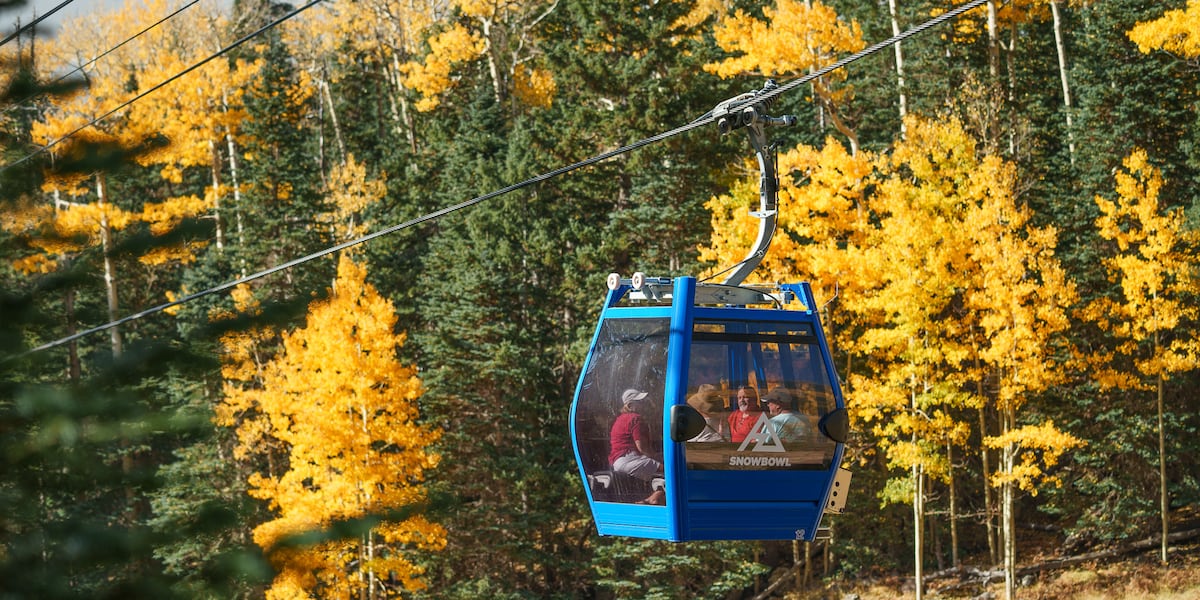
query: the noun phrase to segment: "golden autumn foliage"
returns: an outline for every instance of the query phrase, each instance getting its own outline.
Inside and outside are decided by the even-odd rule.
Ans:
[[[1172,335],[1183,321],[1197,317],[1199,309],[1190,301],[1199,290],[1193,275],[1193,259],[1188,253],[1189,241],[1182,209],[1162,210],[1159,197],[1163,185],[1162,172],[1151,164],[1145,150],[1136,149],[1123,162],[1124,169],[1116,174],[1116,201],[1097,196],[1095,200],[1102,213],[1095,223],[1101,236],[1115,244],[1118,253],[1104,260],[1110,282],[1119,285],[1120,295],[1115,298],[1100,298],[1084,309],[1080,315],[1119,339],[1115,354],[1134,357],[1137,372],[1151,380],[1200,367],[1200,340]],[[1112,366],[1112,355],[1103,352],[1092,358],[1096,380],[1103,388],[1148,389],[1152,384]]]
[[[1149,53],[1155,50],[1161,50],[1191,59],[1200,57],[1200,0],[1188,0],[1186,8],[1166,11],[1159,19],[1138,24],[1128,32],[1129,39],[1134,42],[1142,53]]]
[[[763,8],[763,20],[755,18],[740,10],[720,22],[714,32],[715,39],[721,48],[732,55],[719,62],[705,65],[705,70],[724,78],[750,73],[768,77],[794,78],[802,76],[833,63],[844,54],[855,52],[865,47],[861,30],[857,22],[846,23],[840,19],[834,10],[818,1],[778,0],[774,7]],[[834,85],[845,81],[847,74],[839,70],[812,81],[813,89],[828,113],[835,127],[850,140],[853,151],[857,150],[857,138],[851,127],[840,117],[840,107],[852,97],[852,87]]]
[[[1015,457],[1011,468],[999,470],[992,476],[992,484],[996,486],[1013,485],[1035,496],[1040,486],[1051,485],[1061,488],[1061,479],[1054,474],[1053,469],[1067,452],[1084,445],[1084,441],[1073,435],[1059,430],[1051,420],[1040,424],[1025,426],[1008,431],[998,436],[990,437],[985,440],[986,447],[997,449],[1011,449]]]
[[[859,25],[853,22],[848,24],[840,20],[834,10],[817,0],[809,3],[798,0],[779,0],[774,7],[763,8],[764,21],[757,19],[740,10],[731,17],[722,21],[714,33],[717,42],[725,51],[737,54],[717,63],[706,65],[705,69],[723,78],[745,73],[756,73],[766,76],[797,76],[835,62],[842,53],[855,52],[865,47]]]
[[[386,179],[369,179],[365,164],[357,161],[351,154],[345,162],[335,166],[330,173],[327,192],[333,212],[319,216],[318,221],[328,224],[335,229],[335,239],[354,239],[366,233],[366,228],[361,219],[361,212],[371,204],[383,198],[386,194]]]
[[[543,69],[532,68],[525,65],[518,65],[515,70],[514,77],[514,87],[513,92],[517,99],[526,105],[542,108],[549,108],[557,91],[557,86],[551,73]]]
[[[264,364],[253,357],[260,338],[254,331],[226,341],[231,366],[224,372],[228,380],[218,423],[239,426],[239,452],[260,450],[262,440],[283,446],[288,466],[280,473],[256,473],[250,477],[251,496],[268,501],[277,518],[255,528],[253,539],[266,550],[278,573],[267,598],[348,597],[375,593],[382,587],[420,588],[422,570],[412,559],[412,552],[440,550],[445,544],[446,530],[420,515],[380,523],[361,537],[322,542],[306,548],[280,543],[297,534],[328,527],[335,522],[387,513],[419,504],[425,499],[424,474],[437,465],[438,457],[426,449],[439,438],[439,431],[420,423],[416,401],[423,391],[415,368],[398,362],[395,355],[405,336],[395,332],[396,318],[391,304],[365,281],[366,269],[342,257],[331,297],[311,305],[305,328],[283,334],[283,351]],[[241,307],[254,310],[243,298]]]
[[[990,402],[1003,411],[1017,411],[1027,396],[1058,381],[1061,373],[1054,368],[1052,339],[1068,327],[1066,311],[1076,293],[1054,257],[1056,231],[1031,225],[1032,211],[1016,202],[1016,167],[994,156],[979,156],[976,143],[958,121],[908,118],[906,135],[888,154],[852,153],[832,138],[820,149],[802,146],[781,153],[777,162],[780,175],[779,232],[755,276],[768,281],[811,280],[822,304],[837,294],[837,345],[858,358],[861,368],[845,374],[850,384],[847,399],[855,422],[876,434],[891,467],[904,470],[920,464],[925,473],[940,478],[948,475],[945,447],[966,444],[972,429],[962,414]],[[737,260],[754,239],[755,223],[743,213],[757,198],[756,179],[737,184],[729,195],[709,200],[714,233],[709,246],[701,248],[701,257],[724,265]],[[971,382],[995,372],[999,384],[991,396],[979,396]],[[1020,437],[1008,432],[1006,441]]]
[[[260,66],[240,61],[213,61],[127,106],[121,106],[138,95],[185,70],[222,46],[216,33],[225,29],[223,18],[194,11],[181,13],[168,23],[134,35],[175,8],[163,0],[127,3],[116,18],[104,19],[102,28],[90,19],[67,22],[62,35],[46,43],[41,50],[47,64],[71,64],[111,49],[111,53],[87,66],[88,87],[84,91],[57,99],[32,126],[32,141],[49,147],[49,154],[59,163],[88,148],[115,147],[144,149],[132,156],[139,165],[161,165],[160,175],[167,183],[181,183],[183,168],[211,165],[215,145],[236,134],[245,116],[241,103],[242,91]],[[38,211],[46,221],[44,229],[79,237],[74,247],[57,242],[39,249],[46,255],[25,257],[17,268],[49,270],[63,258],[93,242],[100,236],[144,222],[154,236],[164,236],[188,218],[207,216],[218,207],[225,187],[215,180],[202,196],[186,195],[145,203],[132,199],[109,197],[101,181],[86,173],[47,171],[42,190],[57,198],[53,210]],[[180,242],[170,246],[156,246],[138,258],[142,263],[152,266],[174,261],[189,263],[202,242]]]
[[[451,87],[453,80],[453,68],[458,63],[471,60],[480,56],[485,51],[485,42],[480,36],[457,23],[447,30],[428,39],[430,52],[422,62],[409,62],[401,68],[405,76],[404,85],[421,93],[423,97],[416,105],[417,110],[426,111],[436,108],[440,102],[439,96]]]

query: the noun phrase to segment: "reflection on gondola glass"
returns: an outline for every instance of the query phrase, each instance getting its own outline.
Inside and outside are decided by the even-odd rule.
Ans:
[[[763,322],[733,322],[711,323],[698,321],[693,330],[692,351],[689,369],[688,390],[696,390],[705,385],[715,386],[726,401],[726,410],[737,410],[734,395],[740,386],[750,385],[764,394],[778,390],[787,391],[791,411],[809,426],[800,428],[808,433],[798,440],[781,440],[777,425],[773,425],[767,412],[758,413],[756,422],[748,435],[740,442],[688,442],[686,449],[688,469],[735,470],[823,469],[829,468],[837,443],[818,432],[818,423],[821,417],[836,408],[832,390],[812,328],[807,324]]]

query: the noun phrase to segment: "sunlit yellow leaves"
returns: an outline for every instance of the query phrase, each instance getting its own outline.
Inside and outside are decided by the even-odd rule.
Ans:
[[[777,234],[773,241],[771,250],[751,277],[751,281],[785,281],[806,280],[812,282],[818,303],[823,303],[859,279],[860,261],[850,260],[845,249],[847,244],[854,245],[860,222],[865,216],[864,191],[873,181],[875,167],[871,153],[850,154],[842,144],[830,138],[820,150],[803,145],[780,154],[777,163],[780,181]],[[717,271],[739,260],[752,245],[757,233],[758,221],[747,213],[759,206],[758,178],[744,178],[733,184],[730,194],[710,199],[706,206],[712,214],[712,237],[708,246],[700,248],[700,259],[715,262]],[[753,163],[747,162],[745,171],[750,172]]]
[[[256,474],[250,478],[251,495],[268,501],[278,517],[254,529],[254,540],[267,551],[279,574],[268,597],[288,597],[318,588],[331,597],[352,597],[362,589],[372,568],[380,578],[392,573],[416,590],[422,570],[411,561],[412,552],[441,549],[445,543],[444,528],[419,516],[380,524],[361,538],[331,541],[304,548],[275,547],[286,536],[329,526],[332,522],[388,512],[422,502],[425,473],[436,466],[439,458],[426,448],[440,437],[438,431],[418,422],[417,400],[423,391],[414,367],[401,365],[395,356],[405,337],[394,332],[396,318],[390,302],[380,296],[365,280],[367,270],[342,256],[331,298],[311,305],[305,328],[283,335],[283,352],[263,365],[256,387],[227,384],[225,405],[218,413],[224,423],[235,423],[241,415],[259,414],[257,418],[244,419],[238,433],[241,445],[267,439],[285,447],[289,466],[284,474]],[[230,338],[231,361],[247,363],[249,340]],[[243,365],[228,372],[239,379],[251,374]]]
[[[716,40],[723,50],[737,54],[720,62],[704,66],[707,70],[725,78],[744,73],[756,73],[766,76],[797,76],[832,63],[843,53],[856,52],[864,47],[861,30],[857,23],[846,23],[840,20],[834,10],[817,0],[807,3],[801,0],[779,0],[774,8],[764,7],[764,20],[756,19],[741,11],[721,23],[714,33]]]
[[[1198,315],[1194,300],[1197,289],[1194,261],[1187,250],[1191,243],[1182,210],[1163,210],[1158,199],[1164,183],[1160,171],[1152,165],[1146,152],[1136,148],[1123,162],[1123,169],[1116,173],[1116,201],[1098,196],[1095,200],[1101,212],[1095,223],[1101,237],[1114,243],[1118,252],[1104,261],[1110,280],[1120,286],[1120,297],[1098,299],[1079,314],[1125,342],[1115,348],[1118,354],[1135,357],[1137,369],[1142,375],[1160,377],[1200,367],[1200,341],[1193,338],[1170,339],[1181,321]],[[1118,376],[1106,368],[1097,375],[1097,382],[1105,386],[1133,387],[1131,378]]]
[[[1021,427],[997,436],[989,437],[984,441],[986,446],[992,448],[1011,448],[1015,459],[1010,469],[998,470],[993,476],[993,485],[999,486],[1011,484],[1036,496],[1039,486],[1050,485],[1061,487],[1061,480],[1051,472],[1063,455],[1087,444],[1084,440],[1058,429],[1051,420],[1040,424]]]
[[[1128,36],[1138,47],[1141,52],[1148,53],[1154,50],[1161,50],[1179,55],[1185,58],[1200,58],[1200,0],[1189,0],[1185,9],[1176,9],[1167,11],[1157,20],[1139,23],[1128,32]]]
[[[335,230],[337,239],[352,239],[358,237],[366,231],[359,214],[369,205],[383,198],[386,193],[386,182],[381,179],[370,179],[365,165],[356,161],[352,154],[345,162],[334,167],[329,177],[328,188],[328,198],[335,211],[319,217],[319,221],[330,223]]]
[[[847,401],[855,427],[870,431],[892,469],[916,469],[939,480],[950,477],[946,448],[968,444],[972,431],[964,417],[988,403],[1013,415],[1029,397],[1062,378],[1052,357],[1056,339],[1069,325],[1065,309],[1075,298],[1074,288],[1055,259],[1056,231],[1031,225],[1032,212],[1016,201],[1016,167],[994,156],[979,156],[977,143],[955,119],[907,119],[907,134],[888,154],[852,153],[832,139],[820,150],[802,146],[779,155],[781,182],[779,232],[758,273],[770,281],[813,280],[817,289],[838,290],[837,344],[864,366],[848,376]],[[730,195],[711,200],[714,234],[702,256],[719,264],[732,264],[750,245],[757,223],[742,214],[757,197],[756,177],[734,185]],[[979,395],[975,382],[987,376],[995,383],[988,396]]]
[[[453,68],[456,63],[471,60],[481,55],[485,49],[485,42],[480,36],[460,24],[456,24],[449,29],[429,39],[430,52],[422,62],[410,62],[401,67],[405,75],[404,86],[422,93],[423,99],[416,104],[417,110],[426,111],[436,108],[440,102],[439,95],[451,88]]]
[[[517,99],[526,105],[542,108],[549,108],[557,91],[557,86],[551,73],[545,70],[531,68],[525,65],[518,65],[515,70],[514,77],[514,87],[513,92]]]
[[[15,209],[6,215],[3,225],[5,230],[26,238],[26,243],[42,254],[21,257],[13,263],[14,268],[28,273],[53,271],[60,260],[98,242],[103,230],[115,231],[126,228],[137,219],[136,215],[107,203],[80,204],[61,202],[54,208],[44,206]]]

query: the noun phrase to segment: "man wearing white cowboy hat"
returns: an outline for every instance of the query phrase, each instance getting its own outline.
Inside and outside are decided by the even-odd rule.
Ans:
[[[622,408],[613,425],[610,434],[610,449],[609,460],[615,472],[622,473],[647,482],[663,474],[663,464],[651,456],[651,441],[649,428],[641,413],[646,403],[647,392],[631,388],[624,391],[622,395]],[[643,503],[659,503],[659,499],[653,494]]]

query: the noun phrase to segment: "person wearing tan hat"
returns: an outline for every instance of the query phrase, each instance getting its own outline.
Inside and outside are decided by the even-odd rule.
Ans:
[[[649,427],[641,414],[646,404],[647,392],[635,389],[626,389],[622,395],[622,407],[610,431],[610,449],[609,460],[615,472],[622,473],[647,482],[663,474],[663,464],[651,456],[651,441]],[[661,503],[661,492],[656,492],[641,503]]]
[[[692,395],[687,402],[691,407],[701,414],[705,421],[705,427],[700,433],[688,440],[690,442],[720,442],[729,440],[725,421],[721,417],[725,407],[716,388],[708,384],[700,386],[696,394]]]
[[[810,431],[810,426],[806,419],[794,412],[792,395],[785,388],[775,388],[763,398],[771,415],[770,421],[779,438],[783,442],[790,442],[803,441],[809,437]]]

